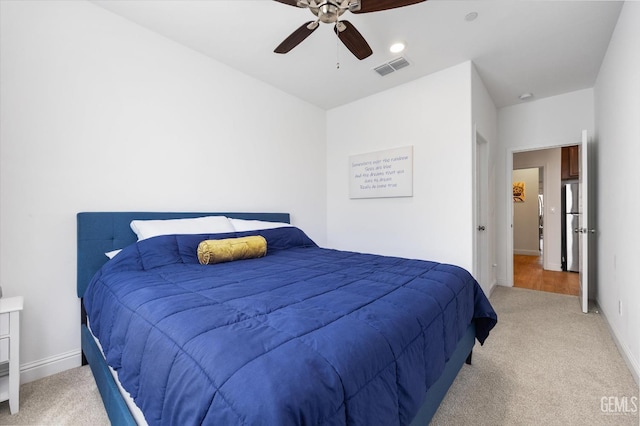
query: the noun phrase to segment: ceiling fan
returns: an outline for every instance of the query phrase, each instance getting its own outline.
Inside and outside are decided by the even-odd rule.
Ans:
[[[283,54],[287,53],[299,44],[318,28],[320,22],[327,23],[335,23],[334,30],[341,41],[358,59],[362,60],[372,54],[372,50],[360,32],[348,21],[338,19],[348,10],[354,13],[369,13],[402,7],[426,1],[427,0],[274,0],[280,3],[301,8],[308,8],[318,19],[305,23],[286,38],[273,52]]]

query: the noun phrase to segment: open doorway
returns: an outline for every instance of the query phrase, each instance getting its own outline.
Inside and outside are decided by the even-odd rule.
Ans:
[[[513,154],[512,176],[514,188],[513,213],[513,258],[514,286],[524,288],[565,294],[578,295],[579,289],[579,278],[574,274],[562,272],[562,251],[561,148],[550,148],[535,151],[517,152]],[[523,197],[517,198],[516,192],[518,187],[522,188]]]

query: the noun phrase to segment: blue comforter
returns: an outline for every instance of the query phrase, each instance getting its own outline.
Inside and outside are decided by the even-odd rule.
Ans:
[[[196,425],[260,425],[321,424],[402,425],[410,423],[422,403],[426,391],[439,376],[446,361],[471,321],[476,321],[476,338],[482,343],[496,322],[496,315],[476,281],[460,267],[431,262],[323,249],[295,227],[221,235],[180,235],[153,237],[126,248],[95,275],[83,299],[93,332],[100,341],[107,360],[150,424]],[[199,265],[195,247],[204,239],[262,234],[267,240],[268,252],[266,257],[213,265]]]

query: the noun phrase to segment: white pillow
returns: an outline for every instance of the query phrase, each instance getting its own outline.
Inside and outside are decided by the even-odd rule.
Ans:
[[[291,226],[290,224],[286,223],[255,220],[249,220],[229,218],[229,220],[234,228],[236,232],[240,232],[257,230],[268,229]]]
[[[206,234],[234,232],[235,230],[228,218],[225,216],[207,216],[205,217],[176,219],[160,220],[135,220],[130,223],[130,227],[138,237],[138,241],[161,235],[186,234]]]
[[[110,259],[112,259],[116,255],[123,249],[115,249],[117,250],[110,251],[105,253],[106,256]]]

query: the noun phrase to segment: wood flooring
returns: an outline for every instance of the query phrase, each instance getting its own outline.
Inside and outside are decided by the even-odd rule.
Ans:
[[[514,255],[514,287],[571,295],[579,295],[579,274],[574,272],[561,272],[544,270],[542,264],[542,256]]]

